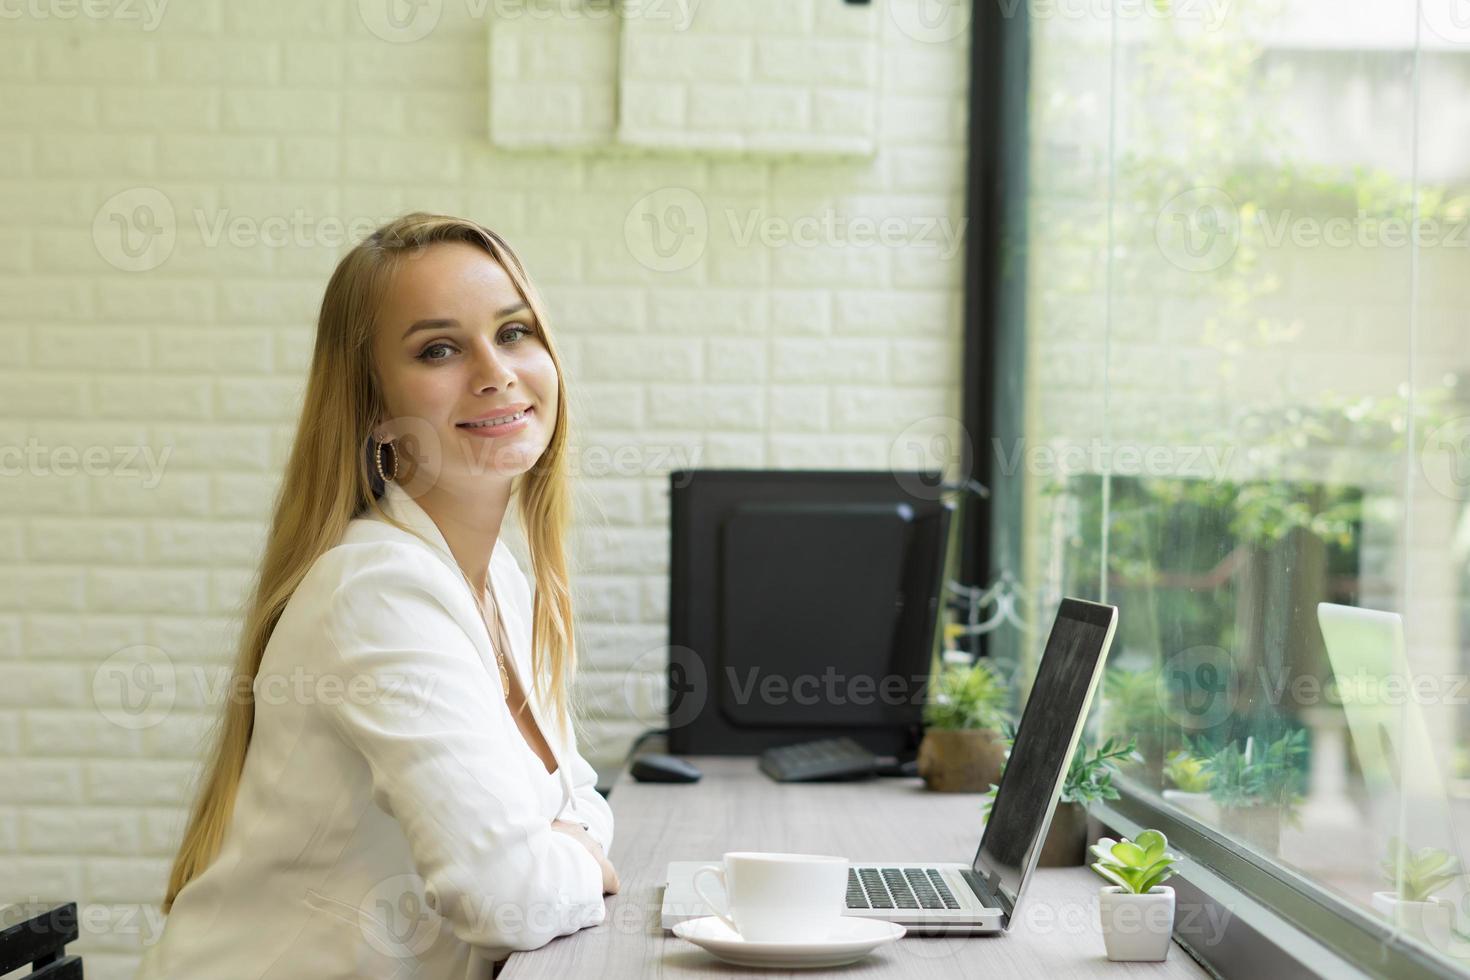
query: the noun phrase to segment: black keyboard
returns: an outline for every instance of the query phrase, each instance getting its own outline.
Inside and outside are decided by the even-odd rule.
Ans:
[[[759,764],[761,770],[778,782],[795,782],[867,778],[876,775],[880,762],[880,758],[849,737],[826,739],[769,749],[762,753]]]
[[[937,869],[911,868],[883,868],[862,867],[849,869],[846,903],[848,909],[921,909],[930,910],[959,909],[959,904]]]

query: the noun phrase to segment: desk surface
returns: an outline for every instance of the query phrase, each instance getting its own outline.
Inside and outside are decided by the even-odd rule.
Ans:
[[[620,774],[609,797],[617,821],[611,858],[620,875],[620,893],[609,897],[604,923],[555,940],[539,950],[513,954],[501,975],[504,980],[576,977],[816,976],[940,978],[976,976],[1058,978],[1087,976],[1172,978],[1208,976],[1177,944],[1161,965],[1107,962],[1096,911],[1099,879],[1086,868],[1037,870],[1009,935],[1000,936],[906,938],[849,967],[769,973],[724,964],[697,947],[659,928],[664,870],[672,860],[718,860],[725,851],[742,849],[839,854],[858,860],[971,860],[981,831],[980,794],[930,794],[918,779],[883,779],[858,783],[778,784],[758,771],[754,758],[695,757],[704,777],[698,784],[642,784]]]

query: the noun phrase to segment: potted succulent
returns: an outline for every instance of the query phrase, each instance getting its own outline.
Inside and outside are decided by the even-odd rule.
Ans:
[[[1215,825],[1219,824],[1219,810],[1209,793],[1214,776],[1206,766],[1209,756],[1195,753],[1188,748],[1182,748],[1170,754],[1163,770],[1164,777],[1173,786],[1162,789],[1162,795],[1165,800],[1192,814],[1208,824]]]
[[[930,790],[949,792],[981,792],[998,781],[1007,746],[1001,731],[1009,720],[1007,686],[1000,674],[988,661],[981,660],[971,665],[945,664],[933,679],[923,713],[926,728],[917,757],[918,772]]]
[[[1226,834],[1249,843],[1268,854],[1279,853],[1281,824],[1295,821],[1298,806],[1302,799],[1300,787],[1303,774],[1302,760],[1307,751],[1306,730],[1300,729],[1289,733],[1261,748],[1253,738],[1227,744],[1207,757],[1200,769],[1210,777],[1210,797],[1220,807],[1220,827]]]
[[[1100,888],[1099,915],[1108,959],[1116,961],[1163,961],[1167,956],[1172,937],[1175,907],[1174,889],[1161,884],[1175,874],[1173,864],[1180,859],[1168,851],[1166,838],[1157,830],[1142,831],[1134,840],[1103,837],[1090,848],[1096,860],[1090,867],[1110,884]]]
[[[1449,937],[1455,910],[1454,903],[1435,898],[1433,894],[1452,882],[1460,875],[1459,861],[1443,849],[1427,847],[1412,852],[1397,836],[1390,840],[1388,857],[1381,864],[1385,880],[1392,890],[1373,892],[1372,907],[1400,929],[1421,940],[1432,941],[1440,949]]]
[[[1095,748],[1084,735],[1071,759],[1060,796],[1037,862],[1040,867],[1073,867],[1085,864],[1089,837],[1087,806],[1098,801],[1118,799],[1119,793],[1112,783],[1121,762],[1138,759],[1133,739],[1125,743],[1111,737]],[[987,819],[997,787],[993,787],[982,805]],[[1010,739],[1005,744],[1009,750]]]

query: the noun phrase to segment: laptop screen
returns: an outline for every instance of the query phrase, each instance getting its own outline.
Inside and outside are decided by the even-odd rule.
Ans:
[[[1034,867],[1062,787],[1066,768],[1077,745],[1118,618],[1115,607],[1070,598],[1062,600],[1017,731],[972,868],[1009,917],[1020,897],[1026,879]]]

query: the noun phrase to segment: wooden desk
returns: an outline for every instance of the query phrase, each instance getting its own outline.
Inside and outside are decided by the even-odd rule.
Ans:
[[[617,824],[610,856],[620,875],[620,893],[607,899],[607,918],[601,925],[555,940],[537,951],[513,954],[500,976],[506,980],[582,977],[812,976],[940,978],[949,977],[1110,977],[1193,978],[1209,976],[1175,944],[1164,964],[1125,964],[1106,961],[1096,908],[1100,880],[1086,868],[1038,870],[1010,933],[1003,936],[904,938],[854,965],[828,970],[765,972],[725,964],[659,926],[664,871],[670,860],[718,860],[725,851],[742,849],[837,854],[860,860],[971,860],[982,828],[979,794],[929,794],[918,779],[883,779],[859,783],[777,784],[758,771],[754,758],[695,757],[705,777],[697,784],[645,784],[620,774],[609,797]]]

